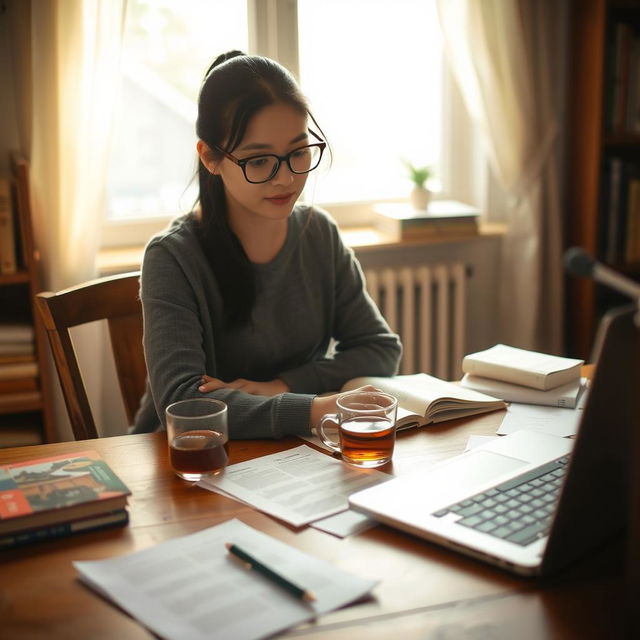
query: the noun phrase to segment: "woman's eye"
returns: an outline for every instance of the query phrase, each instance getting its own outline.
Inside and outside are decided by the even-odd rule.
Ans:
[[[292,153],[292,157],[295,158],[303,158],[307,156],[309,154],[310,150],[307,148],[303,148],[297,150]]]
[[[265,157],[258,157],[252,159],[248,161],[247,165],[250,167],[255,168],[260,168],[264,166],[269,162],[269,158]]]

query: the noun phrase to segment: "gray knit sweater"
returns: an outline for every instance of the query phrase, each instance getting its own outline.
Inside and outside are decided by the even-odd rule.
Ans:
[[[176,400],[204,396],[198,389],[203,373],[229,382],[240,377],[261,382],[279,378],[287,383],[291,391],[272,397],[255,396],[236,390],[221,389],[205,395],[227,402],[230,438],[269,438],[309,433],[311,403],[316,394],[338,390],[348,379],[362,375],[385,376],[396,374],[401,348],[398,337],[393,334],[365,290],[361,270],[350,248],[344,246],[335,222],[324,211],[297,206],[289,218],[288,235],[280,252],[270,263],[254,265],[257,276],[257,298],[250,324],[226,330],[223,324],[223,305],[217,283],[195,234],[197,222],[193,213],[177,219],[168,230],[152,238],[145,251],[140,285],[144,317],[144,347],[150,381],[133,432],[154,431],[164,419],[164,408]],[[333,338],[336,344],[332,354],[327,353]]]

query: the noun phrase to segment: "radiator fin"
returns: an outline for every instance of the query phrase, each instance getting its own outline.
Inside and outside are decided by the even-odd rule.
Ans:
[[[457,379],[461,374],[460,368],[465,349],[466,321],[466,286],[467,270],[463,263],[424,265],[412,267],[369,269],[364,272],[369,293],[394,332],[399,334],[403,344],[403,356],[400,366],[400,373],[407,374],[425,372],[443,379]]]

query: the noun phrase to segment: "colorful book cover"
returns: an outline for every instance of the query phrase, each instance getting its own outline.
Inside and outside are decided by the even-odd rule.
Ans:
[[[84,514],[104,512],[123,507],[130,491],[96,451],[84,451],[79,453],[65,454],[0,466],[0,532],[8,531],[80,517]]]

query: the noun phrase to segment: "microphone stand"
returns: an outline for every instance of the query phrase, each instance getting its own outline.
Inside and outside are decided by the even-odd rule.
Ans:
[[[638,330],[633,333],[633,344],[628,346],[635,354],[634,366],[631,373],[630,388],[634,408],[631,413],[636,419],[636,423],[628,426],[632,431],[630,440],[629,465],[630,471],[629,484],[629,519],[627,533],[624,615],[626,631],[630,637],[640,637],[640,617],[637,612],[637,607],[640,596],[640,523],[640,285],[631,279],[596,261],[580,248],[574,247],[565,252],[565,263],[568,271],[579,276],[588,277],[625,295],[634,300],[636,309],[633,318],[634,325]]]
[[[640,285],[629,278],[620,274],[608,267],[597,262],[594,262],[592,270],[592,276],[595,281],[604,285],[620,293],[628,296],[635,301],[636,311],[634,315],[634,323],[636,327],[640,328]]]

